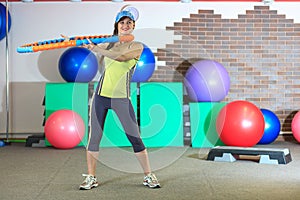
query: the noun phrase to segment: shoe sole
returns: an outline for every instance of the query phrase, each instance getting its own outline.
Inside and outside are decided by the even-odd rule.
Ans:
[[[98,187],[98,184],[96,184],[92,185],[92,186],[88,188],[82,187],[78,188],[81,190],[90,190],[90,189]]]
[[[143,183],[143,185],[153,189],[160,188],[162,187],[159,185],[150,186],[148,183]]]

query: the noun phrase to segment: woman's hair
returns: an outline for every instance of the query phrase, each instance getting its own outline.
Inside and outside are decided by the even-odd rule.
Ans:
[[[120,22],[116,22],[115,24],[114,22],[114,26],[113,35],[118,35],[118,23]],[[121,20],[122,20],[122,19],[121,18]]]

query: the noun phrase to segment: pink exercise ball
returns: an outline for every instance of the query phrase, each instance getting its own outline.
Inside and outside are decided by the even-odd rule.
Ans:
[[[292,123],[292,133],[295,139],[299,142],[300,142],[300,112],[298,111],[293,118]]]
[[[251,147],[255,145],[259,142],[262,137],[264,133],[265,124],[264,117],[260,109],[250,102],[242,100],[237,100],[239,101],[234,101],[229,103],[221,109],[217,117],[216,124],[216,129],[220,137],[220,140],[225,144],[229,146]]]
[[[45,136],[51,145],[57,148],[62,149],[68,149],[73,148],[79,144],[83,138],[84,136],[85,130],[85,126],[83,121],[80,115],[75,112],[71,110],[58,110],[51,114],[46,121],[44,129],[45,132]]]

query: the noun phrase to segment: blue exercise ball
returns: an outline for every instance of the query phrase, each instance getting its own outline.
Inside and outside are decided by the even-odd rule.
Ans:
[[[148,81],[151,77],[155,69],[155,57],[153,53],[149,47],[147,45],[143,44],[143,50],[139,60],[136,65],[134,73],[131,80],[133,82],[144,82]]]
[[[0,147],[4,147],[5,146],[5,142],[2,140],[0,140]]]
[[[273,142],[278,136],[281,128],[280,121],[276,115],[271,111],[267,109],[261,109],[262,112],[264,117],[265,123],[265,127],[263,136],[259,142],[258,144],[269,144]]]
[[[2,4],[0,2],[0,42],[6,35],[6,7]],[[11,17],[9,11],[8,13],[8,31],[10,30],[11,24]]]
[[[229,75],[224,66],[220,63],[216,61],[212,60],[201,60],[194,63],[187,71],[185,75],[184,84],[187,90],[188,95],[191,100],[197,102],[217,102],[223,100],[227,95],[230,88],[230,80]]]
[[[98,69],[98,61],[95,55],[89,50],[85,48],[79,47],[72,47],[68,49],[61,55],[61,56],[59,60],[59,71],[63,79],[68,82],[91,82],[97,73]]]

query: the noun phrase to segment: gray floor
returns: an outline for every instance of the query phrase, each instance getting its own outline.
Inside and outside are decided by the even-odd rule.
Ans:
[[[39,200],[63,200],[92,199],[166,199],[236,199],[240,200],[269,199],[275,200],[280,199],[290,199],[295,200],[300,199],[300,144],[293,142],[281,141],[262,147],[271,148],[289,148],[293,161],[285,165],[261,164],[257,162],[248,160],[239,160],[233,163],[209,161],[205,160],[209,149],[198,149],[187,147],[149,148],[151,164],[162,185],[162,189],[148,189],[141,184],[143,176],[130,148],[103,148],[97,167],[97,176],[102,185],[89,191],[81,191],[77,188],[84,178],[80,175],[86,172],[85,151],[83,147],[67,150],[60,150],[49,147],[39,148],[25,147],[24,143],[16,143],[0,148],[0,200]]]

